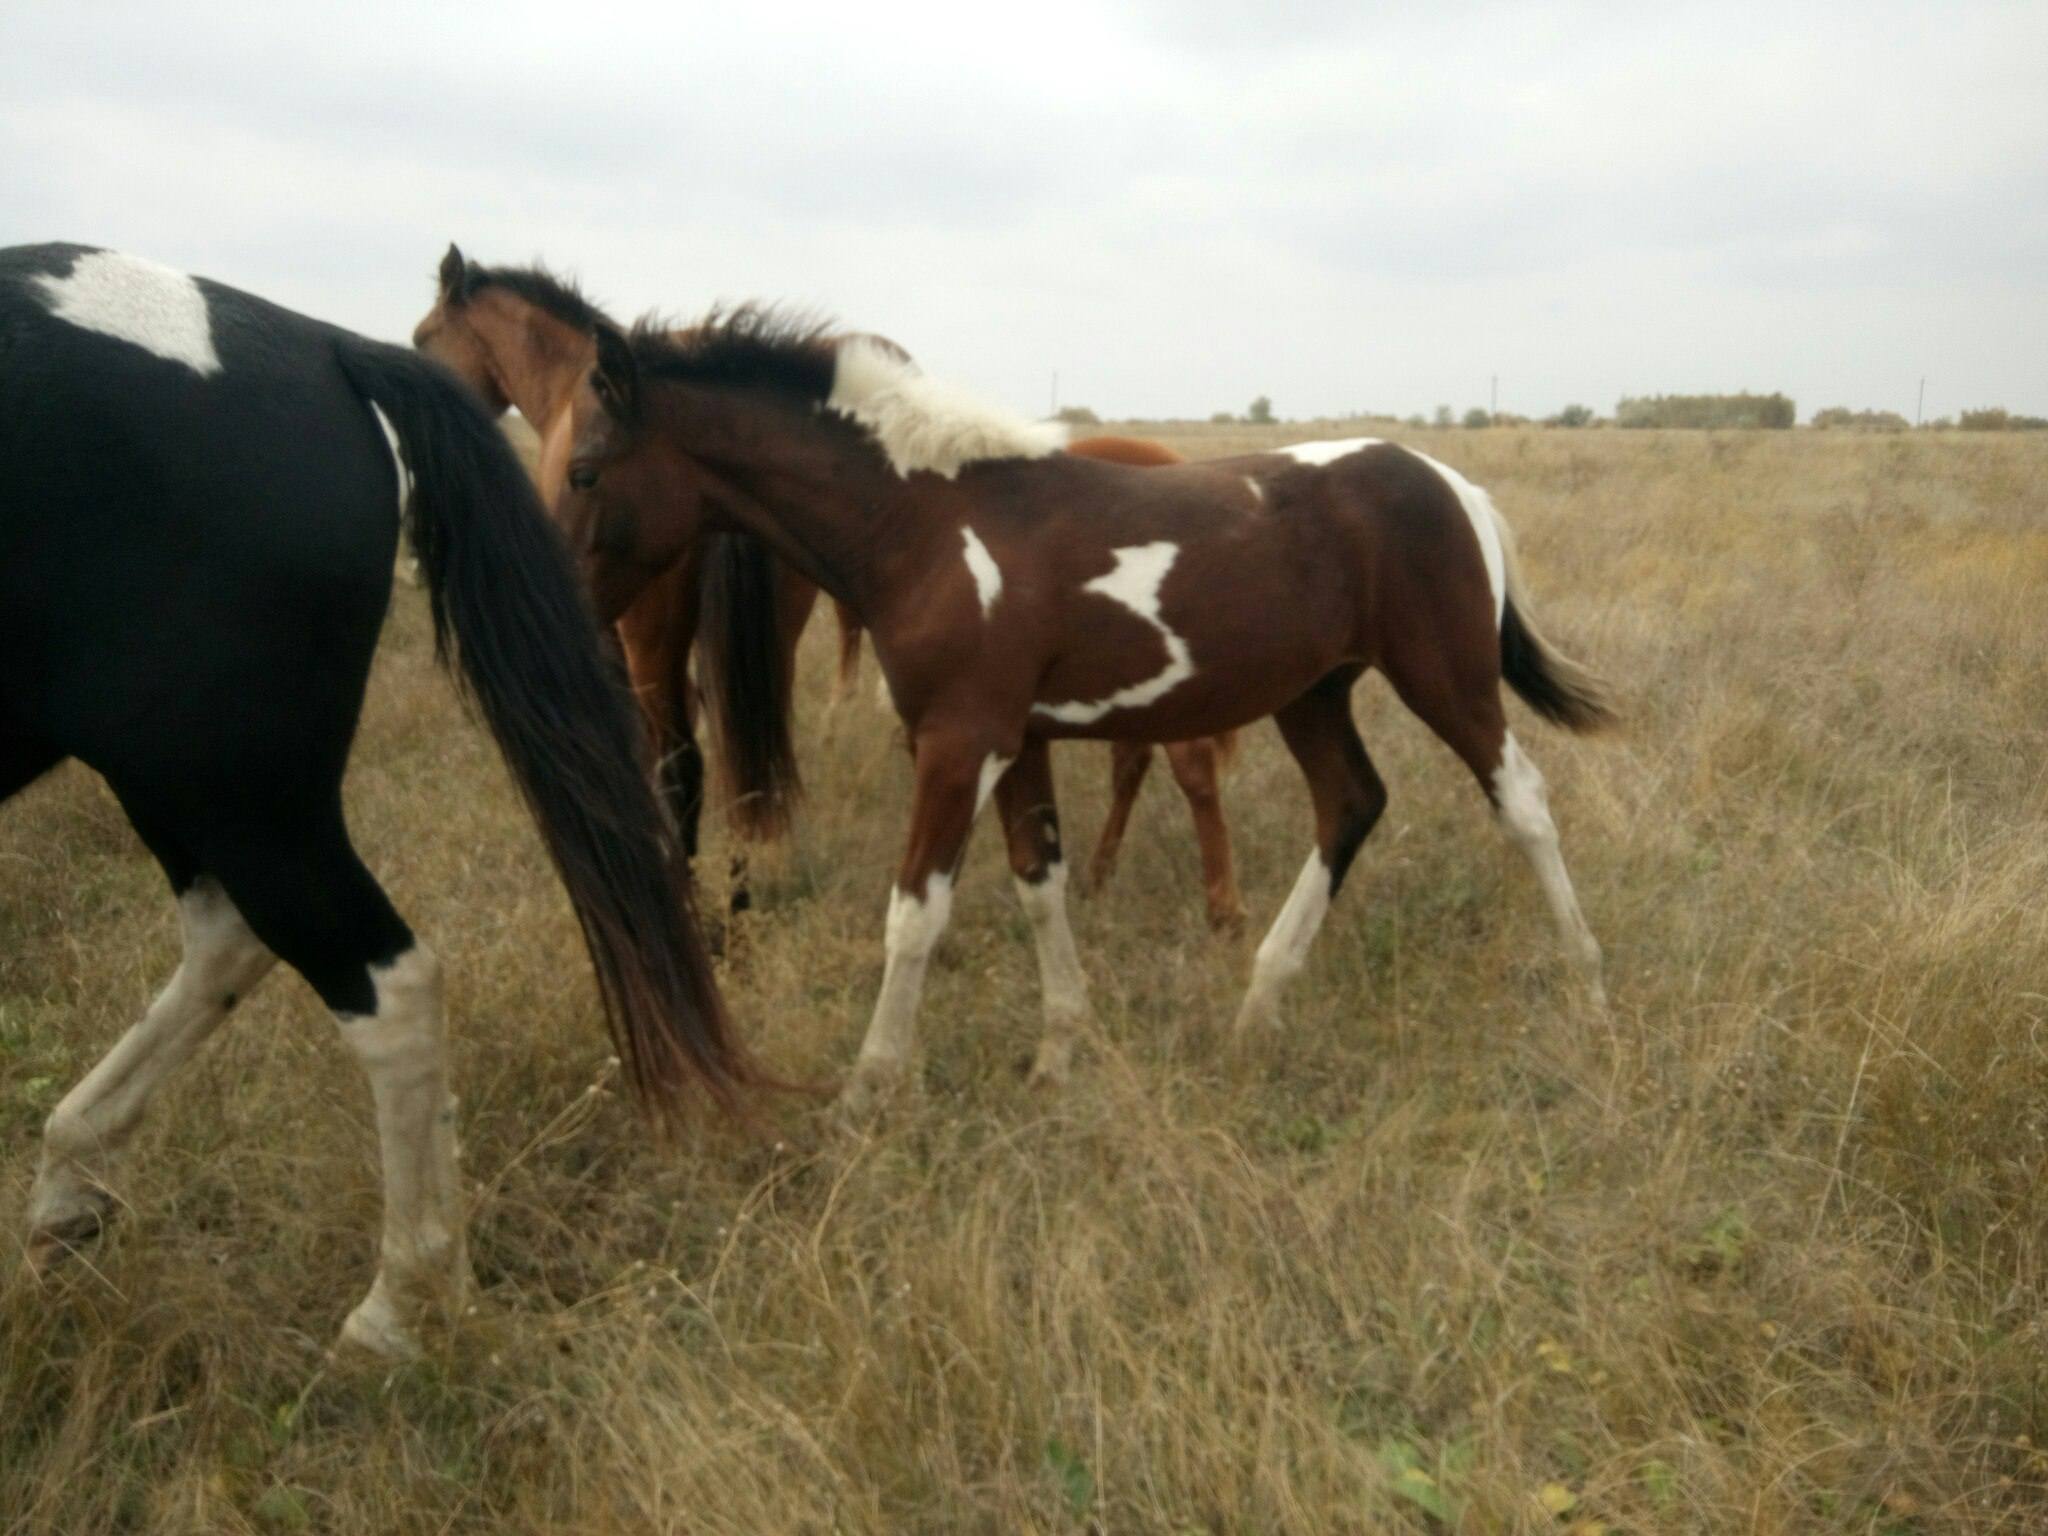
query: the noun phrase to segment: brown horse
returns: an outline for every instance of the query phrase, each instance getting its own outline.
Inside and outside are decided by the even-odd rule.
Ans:
[[[688,857],[695,858],[704,785],[704,761],[697,739],[698,693],[689,680],[688,659],[695,643],[706,697],[711,704],[735,831],[756,841],[784,832],[800,784],[786,726],[797,644],[818,597],[816,585],[773,562],[757,539],[693,540],[657,567],[617,561],[593,599],[608,622],[615,622],[633,688],[644,712],[659,779]],[[567,281],[539,267],[489,267],[470,261],[452,243],[440,264],[437,300],[413,332],[416,347],[454,370],[499,414],[514,405],[541,437],[534,479],[550,508],[560,496],[570,444],[571,401],[595,360],[592,332],[603,313]],[[733,608],[768,604],[773,629],[731,619]],[[858,624],[842,608],[842,672],[848,645],[858,648]],[[733,723],[738,716],[783,724],[778,733]]]
[[[1507,728],[1502,680],[1545,718],[1584,731],[1611,719],[1598,682],[1538,637],[1504,523],[1484,492],[1448,468],[1397,445],[1360,440],[1143,471],[1064,454],[1056,431],[966,402],[871,342],[750,307],[709,319],[681,341],[644,325],[630,335],[601,325],[589,400],[579,403],[562,517],[594,581],[620,560],[646,559],[629,535],[651,529],[653,509],[682,497],[702,498],[716,520],[751,530],[863,618],[916,756],[911,831],[890,900],[882,991],[844,1101],[857,1114],[906,1075],[923,973],[949,915],[953,882],[972,822],[994,792],[1022,905],[1035,928],[1047,1024],[1033,1076],[1059,1079],[1089,1005],[1068,921],[1047,744],[1054,739],[1189,740],[1273,715],[1312,793],[1317,841],[1259,953],[1238,1025],[1269,1022],[1387,796],[1350,716],[1351,684],[1372,666],[1466,764],[1532,865],[1593,1003],[1601,1003],[1600,954],[1565,871],[1541,776]]]

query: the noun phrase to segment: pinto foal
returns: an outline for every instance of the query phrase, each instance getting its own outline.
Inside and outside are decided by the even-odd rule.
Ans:
[[[1360,439],[1198,464],[1138,469],[1063,454],[1060,432],[963,401],[877,345],[751,307],[711,317],[684,337],[600,328],[590,406],[580,406],[561,515],[592,578],[603,580],[608,549],[652,507],[689,495],[762,538],[863,619],[915,752],[915,788],[908,841],[888,905],[886,969],[876,1010],[843,1100],[861,1112],[907,1074],[924,969],[949,916],[952,887],[972,822],[994,793],[1020,898],[1036,934],[1046,1022],[1032,1076],[1061,1078],[1089,1003],[1067,916],[1048,742],[1073,736],[1150,742],[1212,735],[1273,714],[1311,789],[1317,842],[1259,951],[1238,1026],[1269,1022],[1387,796],[1350,715],[1350,687],[1367,667],[1379,667],[1405,703],[1466,763],[1535,870],[1571,959],[1596,1003],[1601,999],[1600,954],[1566,874],[1540,774],[1507,728],[1499,686],[1504,679],[1542,716],[1581,731],[1610,719],[1597,682],[1538,638],[1505,526],[1486,494],[1450,469],[1395,445]]]

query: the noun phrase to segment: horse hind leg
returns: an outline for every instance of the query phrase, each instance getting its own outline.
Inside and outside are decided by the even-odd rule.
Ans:
[[[145,1013],[57,1106],[45,1124],[41,1158],[29,1202],[29,1262],[38,1269],[99,1234],[111,1201],[101,1175],[107,1162],[133,1135],[155,1090],[201,1047],[237,1004],[267,974],[275,959],[215,880],[204,877],[187,881],[177,897],[184,951],[176,972]]]
[[[1029,740],[994,788],[1004,826],[1009,858],[1019,900],[1034,930],[1045,1022],[1030,1078],[1035,1087],[1063,1083],[1069,1070],[1074,1043],[1091,1016],[1086,984],[1067,915],[1065,896],[1067,873],[1062,857],[1056,801],[1047,745],[1043,740]]]
[[[1241,928],[1247,915],[1235,876],[1229,830],[1223,814],[1219,786],[1219,751],[1214,736],[1167,745],[1166,753],[1170,769],[1190,809],[1202,864],[1208,919],[1211,930],[1230,934]]]
[[[417,1325],[438,1307],[452,1314],[464,1297],[468,1276],[455,1133],[455,1103],[448,1090],[440,964],[415,938],[351,848],[337,812],[277,827],[249,828],[227,841],[219,876],[261,940],[306,978],[326,1004],[369,1081],[380,1142],[384,1205],[378,1269],[369,1291],[344,1324],[341,1341],[383,1356],[405,1358],[418,1352]]]
[[[1559,837],[1548,807],[1545,780],[1511,732],[1504,732],[1500,761],[1486,786],[1495,804],[1502,828],[1529,861],[1547,902],[1567,956],[1577,968],[1588,999],[1595,1011],[1604,1011],[1606,1002],[1601,948],[1585,920],[1562,856]]]
[[[1472,668],[1473,677],[1460,679],[1438,658],[1398,658],[1385,672],[1402,701],[1464,761],[1495,809],[1502,831],[1527,859],[1542,890],[1567,958],[1577,971],[1591,1005],[1598,1011],[1605,1006],[1602,952],[1583,915],[1561,853],[1560,840],[1548,806],[1545,780],[1506,724],[1497,669]]]
[[[1349,695],[1357,670],[1347,669],[1328,675],[1310,691],[1275,714],[1284,740],[1308,781],[1316,818],[1316,841],[1287,900],[1256,952],[1253,976],[1237,1018],[1238,1030],[1277,1023],[1279,998],[1284,987],[1305,965],[1307,954],[1357,852],[1377,822],[1387,802],[1386,789],[1365,750],[1351,716]]]
[[[1148,743],[1117,741],[1111,743],[1111,777],[1112,801],[1087,868],[1083,891],[1092,895],[1102,891],[1112,877],[1135,801],[1153,761],[1153,747]]]

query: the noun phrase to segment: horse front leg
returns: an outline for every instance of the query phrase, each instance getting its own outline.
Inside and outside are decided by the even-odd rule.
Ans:
[[[1065,1081],[1074,1043],[1091,1016],[1086,985],[1067,915],[1065,896],[1067,872],[1063,862],[1054,784],[1047,745],[1043,739],[1030,739],[995,786],[995,797],[1004,823],[1008,852],[1019,900],[1033,928],[1039,966],[1045,1025],[1030,1077],[1033,1086],[1053,1086]]]
[[[900,1088],[912,1065],[916,1015],[929,958],[950,917],[953,884],[975,816],[1008,759],[972,737],[921,734],[915,744],[915,783],[907,847],[889,901],[885,930],[886,962],[883,980],[867,1035],[839,1100],[839,1115],[850,1123],[870,1115]]]
[[[696,702],[688,672],[688,660],[696,629],[695,559],[686,557],[654,580],[618,620],[617,629],[631,686],[640,706],[656,788],[675,828],[685,859],[693,863],[698,850],[706,765],[695,733]]]
[[[1358,671],[1346,668],[1328,675],[1306,694],[1275,713],[1284,741],[1308,780],[1316,817],[1317,839],[1288,898],[1257,951],[1252,979],[1237,1018],[1237,1029],[1277,1023],[1280,994],[1287,982],[1303,968],[1310,948],[1355,855],[1383,811],[1387,800],[1385,787],[1367,755],[1351,718],[1349,694]]]

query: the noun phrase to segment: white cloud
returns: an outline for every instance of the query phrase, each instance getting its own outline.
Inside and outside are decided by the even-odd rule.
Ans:
[[[9,12],[0,59],[0,243],[67,237],[120,245],[381,335],[403,336],[429,299],[431,267],[450,237],[486,261],[548,257],[622,312],[758,294],[808,301],[905,342],[929,366],[1036,409],[1056,368],[1064,396],[1110,412],[1204,414],[1269,393],[1282,413],[1478,404],[1498,371],[1503,405],[1532,412],[1654,389],[1785,388],[1803,403],[1907,407],[1923,370],[1933,410],[1993,401],[2048,412],[2048,109],[2035,81],[2048,36],[2042,8],[1904,3],[1669,7],[1457,4],[1387,13],[1299,0],[1249,13],[1225,6],[696,8],[611,4],[452,8],[363,0],[348,9],[276,4],[47,6]]]

